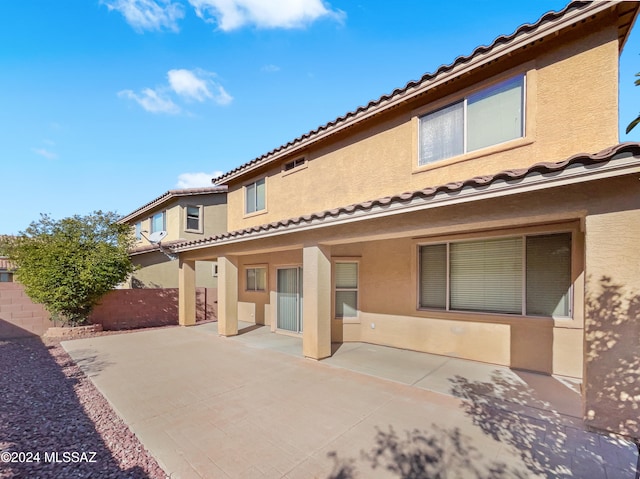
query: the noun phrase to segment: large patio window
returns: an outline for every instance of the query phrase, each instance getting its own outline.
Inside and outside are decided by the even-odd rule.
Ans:
[[[424,165],[511,140],[524,136],[524,76],[520,75],[490,87],[443,108],[420,117],[419,138],[419,166]]]
[[[554,317],[571,317],[571,233],[553,234],[431,244],[420,247],[420,293],[419,304],[421,308],[463,311],[471,311]]]

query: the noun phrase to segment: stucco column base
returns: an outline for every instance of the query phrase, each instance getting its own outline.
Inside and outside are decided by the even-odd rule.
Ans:
[[[303,353],[305,357],[317,360],[331,356],[331,251],[329,246],[312,245],[303,248],[303,295],[304,299],[303,306]]]
[[[222,336],[233,336],[238,334],[238,272],[237,259],[231,256],[225,257],[218,257],[218,333]]]
[[[196,324],[196,299],[195,276],[195,261],[184,260],[179,257],[179,325],[184,326],[191,326]]]

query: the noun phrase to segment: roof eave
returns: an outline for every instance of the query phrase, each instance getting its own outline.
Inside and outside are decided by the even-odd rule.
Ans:
[[[232,171],[212,180],[217,184],[226,185],[286,156],[299,152],[324,139],[338,133],[374,116],[378,115],[413,99],[442,84],[516,51],[526,45],[530,44],[601,12],[617,6],[618,3],[606,2],[591,2],[572,9],[572,3],[565,8],[566,12],[558,19],[550,21],[543,21],[550,12],[539,19],[533,31],[517,31],[527,26],[523,25],[512,34],[514,38],[506,43],[501,43],[502,36],[497,38],[489,47],[477,47],[467,61],[458,61],[463,57],[458,57],[452,64],[440,67],[433,76],[428,74],[415,83],[410,82],[402,89],[381,97],[372,105],[356,110],[354,114],[347,113],[343,119],[339,118],[299,137],[287,145],[282,146],[265,155],[261,160],[253,160],[239,167],[237,171]]]
[[[129,222],[147,214],[151,211],[156,209],[179,197],[227,193],[227,186],[214,186],[216,187],[197,188],[181,190],[170,190],[143,206],[137,209],[125,216],[119,219],[118,223],[123,224]]]
[[[432,195],[423,195],[421,191],[409,193],[390,198],[376,200],[338,209],[336,213],[328,212],[308,215],[299,218],[290,224],[264,225],[247,231],[231,232],[229,236],[221,238],[214,237],[194,243],[185,242],[170,248],[177,253],[259,239],[343,224],[453,205],[529,192],[631,174],[640,174],[640,143],[624,143],[594,155],[576,155],[562,162],[556,163],[557,168],[552,168],[546,173],[539,173],[549,164],[540,164],[534,165],[522,174],[506,172],[484,178],[477,178],[436,188],[436,193]],[[594,169],[593,162],[598,165]]]

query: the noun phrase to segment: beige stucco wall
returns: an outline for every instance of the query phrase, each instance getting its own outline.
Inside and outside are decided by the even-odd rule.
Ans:
[[[637,183],[626,190],[626,199],[622,194],[601,205],[598,213],[588,217],[586,222],[587,288],[586,338],[585,387],[585,410],[588,424],[597,428],[606,429],[636,437],[640,436],[640,261],[638,253],[638,244],[640,236],[640,216],[638,188]]]
[[[562,160],[578,152],[595,152],[615,144],[618,139],[617,104],[617,83],[618,45],[616,27],[606,25],[613,16],[588,23],[501,60],[473,74],[432,91],[419,99],[348,130],[348,134],[339,134],[304,152],[295,154],[270,167],[268,171],[256,172],[229,185],[229,230],[235,230],[416,189],[498,172],[507,169],[527,167],[536,162]],[[417,169],[417,140],[418,116],[457,100],[469,93],[516,73],[526,73],[527,106],[525,138],[439,162]],[[266,175],[266,212],[244,216],[243,185]],[[282,171],[282,163],[304,155],[308,161],[304,166],[287,172]]]
[[[150,231],[150,218],[154,213],[166,211],[166,218],[167,236],[163,239],[163,243],[174,241],[179,239],[192,240],[208,237],[227,231],[227,216],[226,193],[211,193],[213,194],[178,197],[144,213],[137,218],[131,219],[132,231],[135,231],[135,223],[141,220],[142,230]],[[126,286],[153,288],[161,287],[166,288],[178,288],[178,261],[170,261],[168,257],[158,251],[133,255],[132,262],[139,268],[134,274]],[[214,276],[213,263],[199,261],[196,265],[196,286],[201,287],[213,288],[217,287],[217,277]],[[186,230],[186,206],[202,206],[202,231],[196,232]],[[134,245],[138,247],[149,246],[149,242],[144,237]]]
[[[365,242],[356,252],[351,244],[348,252],[340,247],[333,247],[332,255],[339,258],[356,258],[360,263],[359,314],[357,319],[333,320],[333,341],[361,341],[510,366],[516,368],[577,377],[582,376],[582,318],[579,311],[569,320],[544,318],[524,317],[518,315],[432,311],[417,309],[417,268],[418,246],[426,240],[405,239]],[[573,265],[574,291],[581,292],[582,268],[581,234],[576,223],[512,229],[506,234],[532,233],[539,231],[572,231],[574,238]],[[459,239],[466,235],[447,236],[438,236],[436,240]],[[481,233],[478,237],[502,233],[494,231]],[[561,354],[556,355],[554,350],[572,352],[568,356]]]
[[[167,235],[163,241],[167,242],[181,239],[190,240],[205,238],[227,231],[227,216],[226,193],[213,193],[213,194],[178,197],[162,205],[148,211],[131,221],[133,231],[135,231],[135,223],[141,220],[142,230],[150,231],[150,219],[156,212],[166,211],[166,227]],[[186,230],[186,206],[202,206],[203,221],[202,232],[197,232]],[[144,237],[135,245],[141,247],[150,244]]]
[[[510,366],[516,368],[579,378],[604,373],[594,367],[591,371],[584,361],[585,276],[608,274],[616,281],[635,289],[639,276],[635,242],[640,235],[640,199],[637,175],[630,175],[423,211],[252,241],[247,241],[185,253],[186,258],[214,257],[219,250],[235,256],[238,261],[238,319],[270,325],[275,330],[276,269],[280,266],[303,266],[303,245],[324,244],[329,246],[332,259],[352,259],[359,262],[359,316],[357,320],[332,320],[332,341],[362,341]],[[436,241],[551,232],[572,231],[573,319],[555,319],[481,313],[422,311],[417,308],[417,265],[419,245]],[[244,285],[245,266],[268,266],[268,292],[247,292]]]
[[[127,286],[135,288],[178,288],[178,260],[172,261],[160,252],[152,252],[138,255],[134,255],[131,259],[134,265],[138,267],[128,282]],[[217,288],[217,276],[213,275],[215,262],[205,261],[198,261],[196,264],[196,287]]]
[[[281,267],[295,267],[302,266],[302,249],[298,249],[290,251],[284,251],[238,257],[238,320],[252,322],[271,326],[275,331],[275,296],[277,277],[277,269]],[[267,290],[263,292],[246,291],[246,269],[250,267],[267,267]]]

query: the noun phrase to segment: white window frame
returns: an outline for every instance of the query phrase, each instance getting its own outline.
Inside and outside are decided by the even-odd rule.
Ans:
[[[527,271],[527,238],[552,235],[569,234],[571,249],[569,253],[569,271],[573,272],[574,250],[575,246],[574,237],[575,232],[571,230],[562,230],[560,231],[551,231],[510,235],[482,237],[469,239],[436,241],[427,243],[419,243],[417,250],[417,309],[421,311],[434,311],[457,312],[480,314],[516,316],[523,316],[535,318],[548,318],[566,320],[574,320],[574,283],[572,279],[568,291],[568,315],[548,316],[533,314],[528,314],[526,309],[527,297],[527,283],[526,279]],[[483,310],[455,309],[451,307],[451,245],[455,243],[474,242],[479,242],[510,238],[522,238],[522,247],[521,260],[522,264],[521,309],[520,313],[492,312]],[[422,246],[446,245],[446,281],[445,304],[444,308],[424,306],[421,303],[421,283],[422,279],[421,262],[421,256]]]
[[[266,177],[257,180],[244,186],[243,190],[244,198],[244,211],[245,215],[251,215],[258,214],[262,213],[266,211],[267,201],[267,184]],[[263,188],[264,192],[263,207],[259,209],[258,192],[258,187],[261,182],[264,186]],[[249,192],[252,187],[255,190],[254,201],[252,205],[249,204]]]
[[[141,241],[142,239],[142,233],[141,235],[142,229],[142,222],[140,221],[138,222],[136,222],[134,226],[134,232],[135,240],[137,241]]]
[[[160,212],[155,213],[149,218],[150,222],[150,226],[149,229],[150,234],[152,234],[158,231],[166,231],[166,211],[162,211]],[[162,214],[162,228],[163,229],[159,230],[154,229],[154,218]]]
[[[360,310],[360,261],[357,259],[345,259],[342,258],[333,260],[332,282],[333,290],[333,317],[337,320],[341,320],[346,322],[359,320]],[[336,280],[337,266],[339,264],[355,264],[356,268],[356,287],[339,287]],[[337,303],[336,299],[339,292],[355,292],[356,296],[355,315],[351,316],[344,316],[346,315],[339,316],[337,312]]]
[[[503,79],[474,92],[469,93],[457,101],[453,101],[418,116],[417,168],[421,168],[452,158],[494,147],[500,144],[522,139],[526,137],[527,97],[527,77],[526,73],[520,73]],[[469,99],[482,94],[488,90],[515,80],[519,78],[522,79],[521,110],[521,119],[520,136],[505,141],[487,145],[481,147],[470,151],[467,144],[468,134],[468,117],[467,108]],[[421,148],[422,144],[421,136],[422,134],[422,122],[432,115],[460,103],[463,105],[462,153],[452,155],[428,161],[423,161]]]
[[[185,232],[199,233],[203,232],[203,205],[193,205],[189,204],[184,207],[184,228]],[[197,219],[198,223],[198,228],[188,228],[189,218],[189,208],[194,208],[198,210],[198,215]]]
[[[268,265],[246,265],[245,268],[245,272],[244,276],[245,282],[245,292],[252,292],[263,293],[268,291]],[[254,270],[254,274],[257,278],[258,271],[262,271],[264,274],[264,288],[262,289],[258,288],[258,280],[255,284],[255,288],[249,288],[249,272]]]

